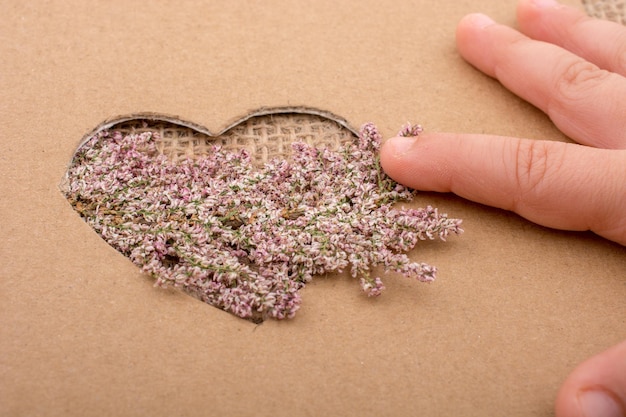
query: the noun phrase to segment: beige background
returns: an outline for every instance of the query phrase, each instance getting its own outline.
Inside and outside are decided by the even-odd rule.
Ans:
[[[363,296],[356,283],[345,277],[318,278],[303,291],[303,305],[295,320],[254,325],[201,303],[181,293],[157,289],[130,262],[106,244],[73,211],[57,187],[81,137],[108,118],[138,112],[155,112],[191,120],[215,132],[252,110],[268,106],[302,105],[330,111],[347,119],[354,126],[373,120],[389,136],[408,120],[422,123],[428,130],[474,132],[565,140],[542,114],[463,62],[454,48],[454,27],[463,14],[479,10],[514,26],[515,0],[314,2],[176,1],[139,2],[62,0],[32,3],[3,1],[0,28],[0,237],[0,415],[86,416],[307,415],[468,415],[549,416],[558,385],[578,362],[626,338],[626,249],[588,234],[554,231],[533,225],[515,215],[445,195],[422,193],[416,204],[432,204],[465,222],[466,234],[447,243],[425,243],[410,255],[440,267],[439,279],[432,286],[388,276],[386,293],[375,301]]]

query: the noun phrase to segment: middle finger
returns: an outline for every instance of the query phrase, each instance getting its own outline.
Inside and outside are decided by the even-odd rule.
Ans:
[[[506,26],[497,24],[484,15],[474,14],[465,17],[459,24],[457,31],[457,45],[462,56],[473,65],[488,75],[496,78],[511,91],[544,111],[562,132],[580,143],[605,148],[626,149],[626,79],[616,74],[603,70],[568,51],[551,44],[533,40]]]

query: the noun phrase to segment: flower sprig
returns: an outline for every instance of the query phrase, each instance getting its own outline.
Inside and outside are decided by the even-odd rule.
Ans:
[[[217,146],[207,156],[175,162],[156,152],[157,133],[124,134],[102,130],[79,149],[68,172],[69,185],[66,194],[75,209],[107,242],[156,279],[156,285],[179,287],[208,303],[243,318],[259,321],[269,317],[278,319],[293,318],[301,303],[300,289],[316,275],[348,270],[368,296],[379,296],[385,287],[380,277],[371,275],[377,265],[427,283],[435,279],[436,267],[411,261],[406,253],[422,240],[445,239],[451,234],[461,234],[461,220],[449,218],[434,208],[412,209],[395,208],[396,203],[411,200],[415,192],[395,182],[382,171],[378,156],[381,137],[374,124],[368,123],[361,128],[358,140],[337,151],[315,148],[302,143],[294,143],[292,160],[271,160],[261,168],[255,168],[247,151],[229,152]],[[416,137],[422,128],[408,124],[399,134]]]

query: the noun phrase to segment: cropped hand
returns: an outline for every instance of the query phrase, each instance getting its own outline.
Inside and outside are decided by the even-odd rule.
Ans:
[[[466,15],[457,28],[457,45],[462,56],[480,70],[497,79],[507,88],[544,111],[560,130],[579,144],[473,134],[437,133],[423,133],[417,139],[398,137],[386,141],[381,150],[381,163],[386,172],[398,182],[423,191],[451,192],[470,200],[512,211],[536,223],[553,228],[581,231],[588,230],[626,246],[626,28],[616,23],[592,19],[575,9],[559,5],[540,5],[547,1],[527,1],[520,2],[518,10],[519,24],[524,34],[505,26],[496,24],[486,16],[480,14]]]
[[[560,130],[577,143],[568,143],[473,134],[425,133],[416,138],[397,137],[387,140],[381,149],[381,162],[385,171],[398,182],[419,190],[454,193],[470,200],[515,212],[529,220],[548,227],[576,231],[590,230],[610,240],[626,246],[626,28],[618,24],[590,18],[580,11],[549,0],[521,0],[517,12],[521,32],[496,23],[483,14],[468,15],[458,24],[457,45],[462,56],[475,67],[501,82],[505,87],[545,112]],[[584,362],[565,381],[556,400],[556,417],[626,416],[626,340],[620,344]]]

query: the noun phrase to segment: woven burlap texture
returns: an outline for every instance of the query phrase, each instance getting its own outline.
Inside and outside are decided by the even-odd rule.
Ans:
[[[263,114],[246,119],[219,136],[211,136],[190,127],[170,121],[158,120],[139,117],[133,120],[121,122],[110,127],[111,130],[118,130],[125,134],[148,131],[157,132],[160,138],[157,144],[158,151],[175,161],[184,158],[195,158],[208,154],[216,143],[227,150],[236,152],[245,149],[249,152],[255,165],[259,166],[273,158],[288,158],[291,153],[291,143],[301,141],[319,148],[328,147],[334,150],[344,144],[355,140],[355,134],[344,125],[330,118],[311,113],[300,113],[296,111],[291,113]],[[626,24],[626,0],[582,0],[583,5],[590,16]]]
[[[166,121],[157,121],[139,118],[114,125],[109,129],[126,134],[149,131],[158,133],[157,149],[160,153],[175,161],[185,158],[195,158],[209,154],[216,144],[229,151],[237,152],[245,148],[250,154],[255,166],[260,166],[273,158],[289,158],[292,151],[291,144],[295,142],[303,142],[318,148],[328,148],[337,150],[341,145],[355,141],[355,133],[334,120],[318,115],[302,113],[286,113],[284,114],[271,114],[252,117],[232,127],[219,136],[211,136],[189,127]]]
[[[587,13],[591,16],[602,19],[609,20],[626,25],[626,0],[582,0],[582,1]]]

